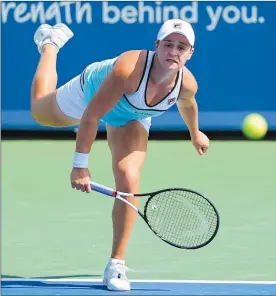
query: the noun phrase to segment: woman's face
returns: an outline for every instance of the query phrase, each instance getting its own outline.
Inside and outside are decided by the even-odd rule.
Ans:
[[[177,70],[181,68],[186,62],[186,61],[190,59],[193,53],[194,49],[189,43],[186,37],[181,34],[177,33],[172,33],[162,40],[156,42],[156,50],[159,62],[163,68],[170,70]]]

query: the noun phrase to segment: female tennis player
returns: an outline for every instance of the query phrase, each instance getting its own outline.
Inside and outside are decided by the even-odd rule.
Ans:
[[[96,137],[98,124],[100,120],[106,123],[108,143],[112,154],[113,168],[116,189],[123,192],[138,193],[141,170],[146,156],[148,137],[152,117],[161,115],[177,103],[180,114],[188,127],[192,142],[199,155],[206,153],[209,145],[209,139],[199,130],[198,119],[198,111],[195,95],[197,91],[197,83],[193,75],[184,65],[191,58],[194,51],[195,36],[191,25],[184,21],[176,19],[165,21],[158,34],[154,52],[143,50],[134,50],[123,53],[117,57],[88,65],[82,73],[57,89],[57,81],[56,64],[58,51],[73,35],[72,31],[64,24],[58,24],[54,26],[43,24],[37,30],[34,36],[34,40],[41,55],[33,81],[31,99],[31,110],[33,118],[42,125],[57,127],[79,125],[71,175],[71,181],[72,187],[85,192],[91,192],[90,183],[91,176],[88,167],[88,159],[91,147]],[[111,290],[130,290],[130,284],[126,276],[126,269],[124,260],[127,247],[136,216],[136,212],[122,202],[115,200],[112,214],[113,222],[113,244],[110,258],[104,272],[104,284]],[[138,207],[138,197],[129,197],[129,201]]]

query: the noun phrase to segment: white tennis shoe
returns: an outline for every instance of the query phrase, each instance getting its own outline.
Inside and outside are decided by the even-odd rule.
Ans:
[[[108,290],[117,291],[128,291],[132,288],[131,287],[130,283],[126,276],[126,272],[128,269],[124,264],[118,263],[109,263],[106,267],[104,272],[104,276],[103,283],[107,288]]]
[[[42,49],[45,44],[51,44],[57,47],[57,50],[64,46],[64,45],[68,40],[72,38],[74,34],[73,33],[65,24],[61,23],[60,23],[53,26],[51,26],[47,24],[42,24],[36,31],[34,35],[34,41],[38,48],[39,53],[41,53]]]

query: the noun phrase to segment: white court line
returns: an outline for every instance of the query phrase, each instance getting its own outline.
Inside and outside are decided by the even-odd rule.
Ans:
[[[160,283],[185,283],[206,284],[246,284],[246,285],[250,284],[271,285],[276,285],[276,281],[241,281],[219,280],[130,280],[131,282],[144,283],[155,283],[159,282]],[[27,282],[31,281],[48,282],[97,282],[101,283],[103,279],[92,279],[82,278],[84,279],[78,278],[79,279],[73,278],[64,278],[48,279],[40,278],[42,279],[36,278],[1,278],[1,281],[10,281]]]

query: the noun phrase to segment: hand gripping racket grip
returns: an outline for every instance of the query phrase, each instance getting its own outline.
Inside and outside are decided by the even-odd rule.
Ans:
[[[106,195],[109,196],[116,197],[117,192],[113,189],[96,183],[95,182],[91,182],[90,185],[92,190]]]

